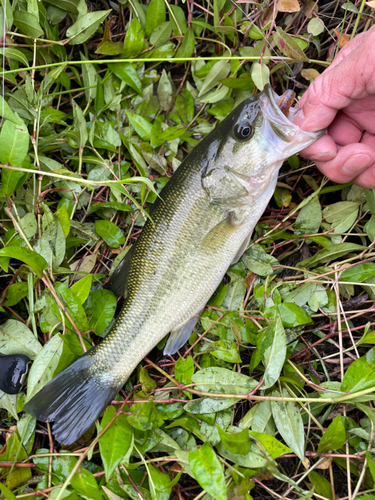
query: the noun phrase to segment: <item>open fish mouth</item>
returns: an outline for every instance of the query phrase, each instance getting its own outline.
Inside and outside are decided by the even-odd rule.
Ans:
[[[296,125],[293,122],[300,110],[292,107],[295,97],[295,93],[289,89],[280,96],[274,92],[268,83],[260,97],[262,113],[266,121],[271,127],[273,131],[282,141],[296,145],[300,144],[299,150],[303,149],[323,135],[324,131],[311,133],[303,131]]]

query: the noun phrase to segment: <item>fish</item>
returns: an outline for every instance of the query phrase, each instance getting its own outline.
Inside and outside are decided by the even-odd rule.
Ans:
[[[293,121],[298,112],[291,107],[294,95],[288,90],[280,99],[268,84],[262,92],[241,102],[210,134],[200,141],[184,160],[161,192],[139,237],[114,272],[108,284],[109,289],[125,298],[123,307],[109,334],[96,346],[88,351],[50,381],[26,403],[24,410],[42,422],[54,422],[52,430],[57,441],[65,445],[73,444],[90,428],[115,396],[140,362],[166,335],[170,334],[164,350],[165,354],[174,354],[187,342],[207,302],[221,282],[229,266],[237,261],[248,246],[254,228],[264,211],[275,189],[279,169],[285,159],[310,145],[321,136],[323,132],[309,133],[301,130]]]

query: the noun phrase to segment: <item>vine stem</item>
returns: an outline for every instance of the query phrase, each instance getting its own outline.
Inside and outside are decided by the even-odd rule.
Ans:
[[[64,64],[69,65],[100,64],[128,63],[151,62],[163,63],[164,62],[178,62],[182,63],[190,61],[206,61],[208,58],[201,57],[187,57],[181,58],[145,58],[123,59],[111,59],[79,61],[65,61]],[[52,68],[61,66],[61,63],[51,63],[53,64],[48,64],[10,70],[2,72],[3,76],[10,74],[17,73],[21,71],[29,70],[33,71],[41,69]],[[249,56],[245,57],[241,56],[215,56],[209,58],[212,61],[228,60],[229,61],[233,60],[246,61],[259,61],[261,56]],[[280,56],[263,56],[263,60],[272,60],[284,62],[296,62],[296,60],[291,58]],[[312,59],[307,60],[310,64],[319,64],[325,66],[329,66],[331,62]]]

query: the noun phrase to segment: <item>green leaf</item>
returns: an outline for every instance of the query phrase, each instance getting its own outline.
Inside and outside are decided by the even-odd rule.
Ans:
[[[24,125],[24,123],[22,119],[15,113],[12,110],[8,104],[2,96],[0,96],[0,116],[1,116],[7,120],[9,120],[14,123],[20,125]]]
[[[203,489],[216,500],[227,500],[227,493],[223,470],[219,460],[209,444],[205,443],[198,449],[192,449],[189,453],[189,464],[194,477]]]
[[[325,28],[324,24],[320,18],[319,17],[315,17],[309,21],[307,28],[308,33],[312,34],[313,36],[317,36],[322,33],[323,33]]]
[[[169,39],[171,35],[172,29],[172,25],[170,21],[167,21],[160,24],[155,28],[150,37],[150,43],[156,48],[157,48],[164,45]]]
[[[85,332],[89,329],[87,320],[85,312],[79,300],[76,296],[65,284],[60,282],[61,283],[56,283],[55,288],[63,303],[70,317],[74,321],[75,325],[81,332]],[[71,329],[74,327],[70,326],[70,320],[67,320],[67,324]]]
[[[341,391],[346,392],[350,391],[352,393],[369,388],[374,387],[375,385],[375,353],[374,349],[370,349],[365,356],[361,357],[353,362],[351,364],[346,371],[341,386]]]
[[[28,295],[28,283],[24,282],[18,282],[20,283],[15,283],[8,288],[6,293],[4,305],[8,307],[10,307],[16,304],[22,300],[22,299]]]
[[[164,111],[168,110],[173,98],[173,90],[172,85],[164,68],[158,84],[157,90],[157,94],[159,99],[161,110]]]
[[[195,45],[195,38],[193,29],[188,29],[184,37],[183,41],[176,54],[176,57],[179,58],[191,57],[193,53]]]
[[[145,141],[149,141],[152,128],[151,124],[148,120],[137,114],[130,113],[129,111],[125,111],[130,123],[136,132],[141,138],[141,139]]]
[[[276,427],[286,443],[302,461],[304,458],[304,449],[305,441],[303,421],[300,413],[294,403],[281,401],[271,401],[272,412]],[[281,397],[281,395],[275,391],[272,395]],[[284,390],[283,395],[286,397],[290,395]]]
[[[104,202],[100,203],[95,203],[91,204],[89,213],[91,214],[99,210],[111,209],[117,211],[132,211],[132,209],[131,205],[128,205],[124,203],[116,202]]]
[[[310,200],[310,202],[301,209],[297,217],[295,224],[295,234],[298,235],[310,234],[314,234],[318,232],[321,224],[322,218],[322,212],[321,207],[318,196],[316,196]]]
[[[229,370],[225,368],[217,367],[208,367],[210,368],[205,368],[198,371],[191,377],[192,382],[196,384],[196,389],[200,391],[207,392],[227,394],[246,394],[252,391],[257,386],[257,381],[246,375]]]
[[[52,264],[55,266],[59,266],[62,262],[64,258],[66,245],[65,235],[60,222],[58,218],[53,215],[46,203],[42,203],[41,205],[44,211],[44,214],[42,218],[42,232],[43,236],[48,243],[50,249],[52,253]]]
[[[221,340],[210,344],[210,349],[211,355],[218,359],[229,362],[234,363],[239,363],[242,361],[239,352],[237,348],[237,343],[225,340]]]
[[[140,373],[139,374],[139,382],[140,382],[142,386],[142,390],[144,393],[148,393],[152,391],[152,390],[156,388],[156,383],[150,376],[147,369],[144,369],[141,365],[139,368]]]
[[[28,327],[20,321],[12,319],[10,319],[0,326],[0,353],[5,355],[8,354],[23,354],[34,360],[39,352],[41,351],[42,347]]]
[[[276,44],[280,50],[285,56],[289,57],[298,61],[304,61],[308,62],[309,60],[304,53],[295,40],[291,36],[286,33],[278,26],[276,28],[276,33],[274,33],[273,38]]]
[[[26,66],[29,66],[27,57],[26,57],[24,53],[19,50],[10,47],[4,49],[0,49],[0,54],[2,55],[4,54],[6,58],[16,61],[20,62]]]
[[[279,265],[279,261],[274,257],[266,253],[261,245],[257,244],[248,249],[241,259],[249,270],[259,276],[266,276],[274,274],[275,272],[272,267],[274,265]]]
[[[358,208],[359,204],[358,202],[348,201],[344,201],[328,205],[323,211],[323,215],[327,222],[334,223],[338,223],[352,214]]]
[[[74,123],[77,133],[79,137],[79,149],[81,150],[85,147],[88,137],[88,135],[85,117],[79,105],[73,99],[73,109]]]
[[[78,17],[77,21],[66,31],[66,36],[71,39],[69,43],[72,44],[79,44],[83,43],[93,36],[102,22],[105,20],[111,11],[110,9],[106,11],[101,11],[91,12]]]
[[[20,29],[21,33],[32,37],[33,38],[38,38],[42,37],[44,33],[39,24],[38,19],[34,14],[21,10],[13,10],[14,21],[14,25]]]
[[[345,270],[341,274],[339,278],[340,282],[351,282],[355,283],[362,282],[371,277],[375,276],[375,264],[371,263],[366,263],[362,264],[355,265],[355,266]]]
[[[166,21],[166,8],[164,0],[152,0],[148,6],[146,14],[145,27],[148,38],[155,28],[162,23]]]
[[[217,424],[216,427],[219,434],[221,442],[230,452],[237,454],[246,454],[250,452],[251,444],[249,436],[249,430],[247,429],[242,430],[241,432],[229,433],[224,432]]]
[[[16,500],[16,497],[4,484],[0,483],[0,490],[4,495],[5,500]]]
[[[0,162],[4,164],[10,164],[16,167],[21,167],[29,148],[29,135],[26,126],[13,123],[12,121],[6,120],[1,130],[0,137]]]
[[[221,80],[220,83],[230,88],[242,90],[244,91],[249,90],[253,90],[255,85],[250,75],[251,74],[244,73],[242,74],[241,74],[239,78],[234,78],[232,77]]]
[[[159,468],[155,468],[150,464],[148,465],[149,477],[149,481],[151,484],[150,488],[151,494],[153,499],[158,500],[169,500],[172,491],[172,487],[177,483],[182,473],[181,471],[172,482],[167,474],[163,472]]]
[[[175,379],[179,382],[185,385],[188,385],[192,383],[192,377],[194,373],[194,362],[192,357],[188,356],[187,358],[178,358],[175,364]]]
[[[94,100],[96,96],[98,76],[95,66],[92,64],[82,64],[82,75],[84,87],[90,87],[85,89],[85,94],[87,102]],[[82,61],[89,61],[81,52],[80,56]]]
[[[315,488],[315,492],[325,498],[329,500],[332,500],[332,492],[331,483],[325,478],[318,473],[314,471],[311,471],[308,477],[312,484]]]
[[[104,290],[96,290],[91,293],[89,297],[89,302],[87,308],[91,313],[92,315],[89,322],[89,328],[94,330],[96,335],[102,335],[106,330],[110,324],[114,316],[116,308],[116,296],[108,290],[102,289]]]
[[[283,325],[287,328],[292,328],[301,325],[308,324],[313,322],[311,318],[307,312],[303,309],[294,303],[290,302],[285,302],[278,305],[279,311]]]
[[[142,27],[140,23],[137,18],[134,18],[130,25],[129,29],[127,31],[123,48],[121,55],[123,59],[134,57],[142,51],[144,44],[144,36]]]
[[[184,405],[184,411],[194,414],[210,414],[227,409],[235,404],[240,400],[237,398],[210,398],[206,397],[203,399],[196,399]]]
[[[160,141],[169,141],[178,138],[182,136],[186,133],[187,129],[188,128],[183,128],[180,126],[176,126],[174,127],[170,127],[165,130],[159,137]]]
[[[0,196],[5,196],[10,197],[14,192],[20,180],[25,174],[24,172],[4,169],[2,169],[1,173]]]
[[[200,96],[207,92],[218,84],[220,80],[224,79],[228,74],[230,70],[230,65],[227,60],[220,60],[215,63],[209,71],[204,81],[200,90],[199,95]]]
[[[52,379],[55,374],[61,356],[63,351],[63,340],[62,335],[57,334],[48,341],[43,348],[38,354],[32,365],[28,378],[27,389],[27,397],[26,401],[28,401],[48,382]]]
[[[95,478],[91,472],[82,466],[77,473],[73,476],[70,482],[71,486],[81,495],[92,500],[103,500],[103,497]]]
[[[57,217],[60,222],[65,238],[69,235],[70,229],[70,220],[68,211],[65,205],[63,205],[59,207],[58,212],[56,212]],[[64,241],[64,249],[66,245]]]
[[[172,16],[170,13],[170,20],[172,24],[172,28],[175,34],[178,35],[185,35],[188,28],[187,27],[187,23],[186,19],[185,14],[182,8],[176,5],[172,4],[170,4],[170,11],[172,12]]]
[[[251,73],[251,77],[255,85],[258,89],[260,91],[262,91],[267,83],[269,83],[269,68],[263,63],[261,66],[259,62],[255,62],[252,64]]]
[[[287,447],[272,436],[262,433],[254,431],[249,431],[249,435],[253,437],[264,447],[266,451],[270,454],[271,458],[275,459],[284,454],[291,452],[290,448]]]
[[[345,255],[347,255],[351,252],[359,252],[367,249],[367,247],[360,245],[352,243],[341,243],[337,245],[332,244],[328,246],[317,252],[314,256],[300,262],[297,265],[298,268],[309,268],[321,263],[325,263],[336,259]]]
[[[100,452],[105,470],[106,476],[106,480],[109,481],[111,475],[116,467],[128,451],[132,443],[132,431],[125,415],[120,414],[105,433],[99,440],[99,444]],[[112,406],[108,406],[101,421],[101,429],[104,429],[116,414],[116,409]]]
[[[105,242],[110,248],[117,248],[125,242],[125,238],[122,231],[113,223],[109,221],[105,220],[95,220],[95,229],[97,233]]]
[[[110,70],[119,78],[123,81],[139,94],[142,95],[142,84],[138,74],[132,64],[128,63],[115,63],[109,65]]]
[[[84,303],[88,297],[90,292],[92,281],[92,275],[90,274],[77,281],[77,282],[72,285],[70,289],[74,294],[82,305]]]
[[[260,344],[260,355],[265,366],[264,383],[265,389],[273,386],[279,377],[285,360],[286,352],[286,336],[279,312],[276,307],[275,309],[273,319],[268,327]]]
[[[375,461],[371,454],[371,452],[367,451],[366,454],[366,458],[368,467],[372,477],[375,482]]]
[[[135,404],[131,406],[130,410],[132,414],[128,417],[128,421],[130,425],[136,429],[143,431],[147,430],[151,430],[159,427],[163,424],[164,420],[163,416],[157,409],[152,401],[148,402]]]
[[[345,444],[346,440],[346,433],[344,425],[342,421],[341,415],[337,415],[325,432],[322,437],[319,443],[318,448],[318,453],[324,453],[341,448]]]
[[[23,262],[31,268],[36,274],[40,278],[44,269],[47,269],[48,265],[44,258],[39,255],[35,252],[26,248],[19,247],[15,246],[9,246],[4,248],[0,249],[0,257],[8,257],[13,258],[19,260]]]

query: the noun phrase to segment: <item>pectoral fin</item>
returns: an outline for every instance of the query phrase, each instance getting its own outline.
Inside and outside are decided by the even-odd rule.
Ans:
[[[104,287],[109,290],[117,296],[127,297],[127,284],[128,274],[133,253],[134,253],[135,245],[134,243],[133,245],[128,251],[121,262],[120,262],[111,276],[109,281]]]
[[[171,332],[168,340],[164,348],[164,355],[171,355],[175,353],[187,342],[195,327],[197,323],[202,311],[199,312],[199,313],[189,320],[177,330]]]
[[[207,235],[201,241],[198,246],[198,249],[205,251],[214,251],[222,247],[222,246],[239,227],[240,225],[239,221],[237,221],[236,215],[234,212],[230,212],[227,217],[211,229]]]

